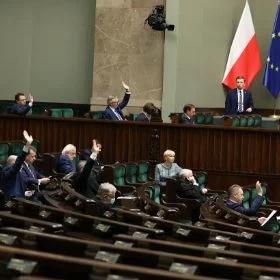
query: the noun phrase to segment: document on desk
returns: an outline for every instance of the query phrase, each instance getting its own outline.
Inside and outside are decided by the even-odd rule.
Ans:
[[[261,225],[262,226],[263,226],[275,215],[277,211],[275,210],[273,210],[270,214]]]

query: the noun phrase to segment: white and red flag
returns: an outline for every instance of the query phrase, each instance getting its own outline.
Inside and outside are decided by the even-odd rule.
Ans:
[[[227,87],[232,89],[236,87],[236,82],[235,80],[237,76],[244,76],[246,80],[246,88],[248,88],[256,75],[261,68],[261,62],[259,46],[257,40],[253,23],[249,5],[247,1],[246,2],[239,24],[232,43],[226,67],[224,75],[222,82]]]

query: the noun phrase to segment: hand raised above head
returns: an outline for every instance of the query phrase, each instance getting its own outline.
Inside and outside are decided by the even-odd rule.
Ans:
[[[23,133],[24,138],[29,146],[30,145],[31,145],[33,141],[33,138],[31,134],[30,136],[26,130],[24,130]]]
[[[122,81],[122,85],[125,90],[128,91],[129,91],[130,88],[129,87],[124,81]]]
[[[32,104],[34,101],[34,99],[32,95],[30,93],[29,96],[29,100]]]
[[[263,193],[262,186],[261,188],[261,184],[258,180],[256,183],[256,190],[258,195],[262,195]]]
[[[92,152],[93,152],[97,154],[101,151],[101,146],[99,143],[98,145],[96,139],[93,139],[92,144],[93,142],[92,148]]]

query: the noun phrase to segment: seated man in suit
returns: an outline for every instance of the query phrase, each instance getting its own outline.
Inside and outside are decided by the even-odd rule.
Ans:
[[[192,223],[194,223],[198,221],[200,216],[200,208],[201,204],[205,202],[206,200],[205,194],[208,192],[207,188],[199,186],[193,174],[192,170],[188,169],[182,169],[179,174],[179,177],[177,181],[178,182],[176,190],[176,194],[180,197],[199,200],[197,201],[200,203],[197,203],[193,206],[191,208],[191,217]]]
[[[227,93],[225,104],[225,115],[230,115],[243,114],[250,113],[252,112],[254,108],[253,101],[251,93],[246,90],[245,87],[245,78],[242,76],[237,76],[236,79],[236,88]]]
[[[76,185],[77,191],[86,196],[90,198],[92,198],[96,196],[99,188],[99,183],[98,173],[95,169],[96,166],[100,166],[97,160],[98,155],[101,151],[101,144],[99,143],[94,139],[93,138],[93,142],[91,152],[92,152],[89,157],[87,161],[83,160],[78,163],[78,173],[76,177],[74,179],[74,184]]]
[[[72,161],[75,159],[76,155],[76,148],[74,145],[70,144],[67,144],[63,149],[61,154],[58,159],[56,169],[57,172],[67,174],[71,172],[76,172],[76,166],[74,162]]]
[[[195,113],[195,106],[192,104],[186,104],[183,109],[183,113],[181,117],[181,123],[186,124],[195,124],[195,117],[194,119]]]
[[[200,187],[195,178],[191,169],[182,169],[179,174],[178,183],[177,187],[176,192],[178,196],[187,198],[198,199],[201,203],[206,201],[204,200],[206,199],[204,195],[206,194],[208,190],[204,186]]]
[[[8,109],[8,113],[20,115],[26,115],[31,113],[33,104],[33,96],[31,95],[29,95],[29,102],[27,105],[27,100],[24,94],[25,93],[17,93],[15,96],[15,102],[17,102]]]
[[[146,103],[143,108],[143,112],[142,112],[136,117],[135,121],[150,122],[153,114],[158,110],[153,103]]]
[[[7,159],[7,165],[3,168],[2,173],[1,184],[4,189],[4,193],[6,200],[10,199],[12,197],[24,197],[25,195],[25,190],[24,185],[22,179],[20,175],[20,170],[28,152],[31,145],[33,141],[33,137],[30,135],[28,135],[27,131],[23,131],[23,135],[26,142],[26,143],[20,155],[18,156],[14,155],[10,155]]]
[[[34,167],[33,164],[36,159],[36,150],[32,145],[29,149],[28,153],[25,158],[25,160],[20,170],[20,174],[23,184],[24,190],[31,190],[28,192],[29,196],[35,195],[34,196],[35,199],[38,198],[38,194],[37,190],[39,190],[40,185],[44,185],[49,183],[50,181],[50,177],[45,177],[39,173],[38,172]],[[36,186],[36,189],[34,189],[34,186]]]
[[[260,182],[258,180],[256,183],[256,189],[257,195],[250,208],[247,209],[243,207],[242,203],[244,198],[243,191],[242,187],[236,184],[229,187],[228,191],[229,197],[227,201],[226,202],[226,206],[233,210],[234,210],[245,215],[251,216],[255,216],[256,215],[264,200],[263,193]]]
[[[107,105],[108,105],[103,113],[103,119],[112,120],[116,120],[116,121],[125,119],[123,113],[122,114],[122,109],[126,107],[129,101],[131,93],[129,89],[129,86],[123,82],[122,83],[122,84],[125,90],[125,94],[123,99],[121,103],[119,103],[119,101],[117,97],[115,96],[109,96],[107,99]]]

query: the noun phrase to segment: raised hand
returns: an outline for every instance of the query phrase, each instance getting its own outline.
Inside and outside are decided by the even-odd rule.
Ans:
[[[34,99],[32,95],[30,93],[29,96],[29,100],[32,104],[34,101]]]
[[[256,191],[258,195],[262,195],[263,193],[263,191],[261,187],[261,184],[258,180],[256,183]]]
[[[101,150],[101,145],[96,143],[98,142],[94,139],[93,138],[92,144],[93,142],[92,148],[92,152],[96,153],[97,155]]]
[[[130,88],[129,87],[124,81],[122,81],[122,85],[125,90],[128,91],[129,91]]]
[[[24,129],[23,134],[25,141],[26,139],[27,145],[31,145],[33,141],[33,138],[31,134],[30,136],[26,130],[25,131]]]

